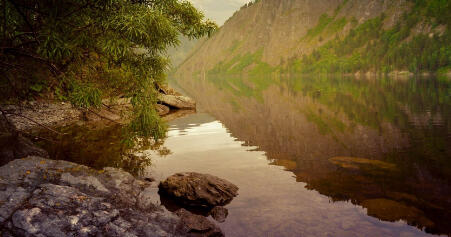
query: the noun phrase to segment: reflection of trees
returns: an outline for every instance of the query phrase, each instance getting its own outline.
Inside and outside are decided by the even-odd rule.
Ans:
[[[451,179],[449,157],[451,157],[451,145],[449,140],[451,101],[449,95],[450,83],[424,79],[406,80],[381,79],[375,80],[357,80],[350,78],[272,78],[268,77],[254,78],[227,78],[215,77],[205,81],[186,79],[180,82],[196,99],[205,109],[223,122],[236,138],[245,141],[246,145],[257,146],[266,153],[273,164],[282,166],[296,174],[298,181],[307,183],[307,188],[314,189],[336,200],[348,200],[368,208],[369,214],[384,220],[393,221],[397,219],[405,219],[409,224],[421,227],[427,227],[430,232],[451,233],[451,229],[445,220],[451,219],[451,188],[449,184]],[[362,157],[368,159],[378,159],[396,166],[396,170],[385,170],[371,164],[342,166],[333,163],[329,159],[338,156]],[[398,216],[387,216],[384,206],[398,210]]]
[[[104,124],[99,123],[78,125],[76,124],[59,128],[60,131],[64,134],[57,137],[53,134],[43,130],[39,134],[40,137],[53,137],[56,143],[45,141],[40,141],[40,145],[49,152],[51,158],[66,160],[91,167],[96,169],[100,169],[106,167],[112,167],[121,168],[135,175],[142,175],[145,168],[151,165],[151,160],[148,155],[137,153],[140,150],[150,149],[155,150],[163,154],[170,152],[164,147],[160,143],[156,144],[149,140],[140,140],[136,143],[137,147],[130,149],[123,143],[124,139],[124,134],[121,126],[117,124],[106,125],[102,122]]]

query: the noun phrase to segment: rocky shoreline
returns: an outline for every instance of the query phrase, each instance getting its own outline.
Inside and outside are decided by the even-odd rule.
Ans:
[[[10,105],[2,106],[2,110],[8,119],[15,127],[18,131],[25,131],[39,127],[49,127],[62,125],[77,121],[97,121],[101,120],[114,121],[120,123],[124,119],[121,115],[131,110],[131,105],[129,99],[119,98],[117,99],[103,99],[101,108],[93,109],[80,109],[74,108],[71,104],[63,102],[47,101],[35,101],[25,102],[20,105]],[[196,102],[188,97],[179,94],[172,90],[166,90],[168,94],[160,93],[158,104],[155,105],[160,116],[164,117],[168,116],[169,120],[177,116],[169,116],[173,114],[185,114],[196,110]]]
[[[0,168],[0,216],[1,236],[223,236],[221,230],[213,223],[203,216],[192,214],[182,208],[174,214],[166,210],[152,200],[153,190],[158,188],[157,184],[136,178],[123,170],[112,168],[106,168],[99,171],[80,165],[69,162],[51,160],[35,156],[31,156],[26,158],[14,160]]]
[[[93,111],[78,110],[66,103],[38,102],[29,102],[20,106],[4,106],[0,115],[0,141],[2,146],[0,150],[0,236],[145,236],[224,236],[220,228],[206,217],[210,215],[219,222],[223,222],[229,212],[221,206],[212,206],[209,215],[196,215],[183,208],[169,211],[159,203],[159,184],[150,179],[136,177],[125,171],[115,168],[105,168],[101,170],[95,170],[89,167],[66,161],[49,159],[48,153],[26,138],[27,132],[38,127],[49,129],[54,126],[63,125],[79,121],[109,120],[121,123],[121,112],[131,108],[127,100],[117,100],[113,103],[104,102],[104,108]],[[160,97],[156,108],[166,121],[194,112],[196,104],[191,98],[182,96],[173,92],[169,94],[165,90]],[[210,186],[193,187],[208,193],[222,188],[212,183],[217,177],[199,174],[198,179],[205,179],[203,183]],[[237,187],[230,183],[233,192],[226,198],[230,201],[237,193]],[[181,181],[179,188],[186,187],[186,182]],[[221,180],[217,185],[221,185],[228,182]],[[220,194],[211,198],[223,198]],[[204,198],[201,194],[195,198]]]

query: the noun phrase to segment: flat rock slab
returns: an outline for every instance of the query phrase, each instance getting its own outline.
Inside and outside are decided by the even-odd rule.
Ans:
[[[192,172],[186,172],[184,173],[178,173],[169,177],[164,181],[161,182],[159,186],[161,192],[173,197],[187,205],[191,206],[208,207],[221,206],[227,204],[237,195],[238,187],[228,181],[209,174],[203,174]]]
[[[206,217],[194,215],[187,211],[177,215],[166,210],[153,201],[152,183],[141,180],[122,170],[113,168],[106,168],[100,171],[91,169],[87,167],[64,161],[49,160],[41,157],[33,156],[12,161],[0,168],[0,236],[102,236],[193,236],[192,231],[196,232],[196,236],[221,236],[222,232],[211,222]],[[197,226],[193,224],[193,219],[200,224]]]
[[[158,113],[160,116],[167,115],[169,112],[170,114],[170,108],[167,106],[161,104],[157,104],[156,107],[156,109]]]
[[[159,99],[163,104],[179,109],[194,109],[196,108],[196,104],[194,100],[189,97],[185,96],[174,95],[170,95],[160,94]]]

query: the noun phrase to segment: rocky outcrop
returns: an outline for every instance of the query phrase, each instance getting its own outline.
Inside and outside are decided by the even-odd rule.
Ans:
[[[159,99],[162,103],[171,107],[179,109],[194,109],[196,108],[196,104],[194,100],[189,97],[185,96],[177,95],[164,94],[160,94]]]
[[[187,172],[183,173],[176,173],[160,183],[159,188],[161,192],[170,196],[189,206],[208,207],[221,206],[227,204],[237,195],[238,187],[228,181],[209,174],[203,174],[192,172]]]
[[[186,211],[177,215],[165,210],[153,201],[152,195],[157,195],[150,190],[157,188],[155,184],[137,179],[128,173],[114,168],[106,168],[100,171],[93,170],[87,167],[64,161],[56,161],[34,156],[16,160],[0,167],[0,236],[148,236],[223,236],[222,232],[205,217],[193,215]]]

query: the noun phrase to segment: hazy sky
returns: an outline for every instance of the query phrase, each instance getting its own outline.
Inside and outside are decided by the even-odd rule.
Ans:
[[[207,18],[215,21],[218,25],[222,25],[231,15],[243,5],[252,0],[188,0],[194,4],[194,6],[203,11]]]

